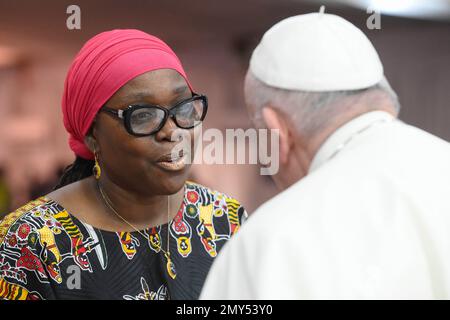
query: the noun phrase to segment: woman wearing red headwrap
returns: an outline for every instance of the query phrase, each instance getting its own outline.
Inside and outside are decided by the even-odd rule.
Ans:
[[[178,58],[164,42],[139,30],[114,30],[96,35],[86,43],[75,58],[66,78],[62,106],[65,127],[70,135],[69,144],[76,156],[75,162],[67,168],[54,191],[27,204],[7,216],[0,225],[0,298],[11,299],[197,299],[210,265],[223,245],[238,229],[246,214],[244,209],[235,199],[197,184],[186,181],[193,155],[188,150],[193,148],[179,148],[186,141],[194,142],[194,128],[203,121],[207,111],[207,98],[194,92]]]

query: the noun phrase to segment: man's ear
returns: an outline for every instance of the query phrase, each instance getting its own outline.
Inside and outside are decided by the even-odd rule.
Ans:
[[[262,115],[267,127],[269,130],[278,129],[279,131],[279,141],[280,151],[279,158],[281,164],[286,164],[288,161],[288,157],[290,150],[292,142],[288,124],[284,116],[278,111],[272,107],[268,106],[263,108]]]

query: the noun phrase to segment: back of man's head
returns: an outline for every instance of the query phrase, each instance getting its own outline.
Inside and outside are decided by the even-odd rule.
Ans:
[[[397,97],[384,76],[383,67],[376,50],[363,32],[346,20],[338,16],[324,13],[322,7],[320,12],[295,16],[282,20],[267,31],[254,51],[252,55],[245,83],[245,96],[247,105],[256,125],[279,130],[280,142],[280,163],[283,168],[274,180],[284,188],[307,174],[309,166],[317,150],[327,137],[345,123],[367,112],[381,110],[397,116],[400,108]]]

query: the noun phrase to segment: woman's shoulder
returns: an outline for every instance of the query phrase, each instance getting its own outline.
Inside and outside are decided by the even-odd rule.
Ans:
[[[202,215],[202,211],[206,216],[208,211],[215,216],[218,217],[224,214],[233,222],[241,224],[248,216],[246,210],[239,200],[226,194],[194,182],[188,181],[186,184],[186,196],[187,210],[188,214],[192,212],[193,214],[200,210],[200,215]]]
[[[61,255],[58,248],[56,235],[60,234],[64,227],[55,217],[65,213],[64,209],[46,196],[42,196],[27,203],[4,217],[0,222],[0,286],[7,290],[0,290],[0,300],[20,299],[41,299],[45,297],[51,297],[53,293],[48,280],[49,275],[60,284],[60,273],[57,265],[61,260]]]
[[[226,201],[228,203],[233,204],[238,206],[242,206],[239,200],[229,195],[192,181],[187,181],[186,184],[187,192],[186,197],[187,195],[188,200],[192,198],[195,202],[199,201],[203,204],[208,204],[222,200]]]
[[[35,230],[39,229],[40,225],[37,220],[45,217],[49,218],[55,214],[55,213],[63,211],[64,209],[46,196],[42,196],[30,201],[24,205],[6,215],[0,222],[0,245],[2,244],[9,233],[17,234],[17,236],[25,239],[28,234]]]

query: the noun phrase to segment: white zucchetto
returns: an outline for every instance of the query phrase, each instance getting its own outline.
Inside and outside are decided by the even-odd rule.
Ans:
[[[379,82],[383,76],[383,66],[375,49],[364,33],[352,24],[339,16],[323,13],[323,7],[320,12],[300,15],[287,18],[276,24],[265,33],[261,41],[253,52],[250,62],[250,70],[256,78],[268,85],[281,89],[321,92],[322,91],[355,90],[369,87]]]

